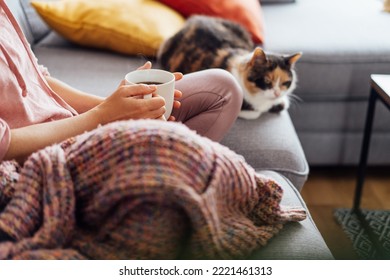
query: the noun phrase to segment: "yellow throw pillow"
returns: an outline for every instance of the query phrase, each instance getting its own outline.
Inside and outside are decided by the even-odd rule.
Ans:
[[[150,0],[62,0],[49,2],[39,1],[35,1],[31,3],[39,14],[50,27],[69,40],[84,46],[113,50],[125,54],[140,54],[151,57],[156,56],[158,48],[163,41],[174,34],[183,26],[185,19],[178,13],[172,9],[156,1]]]

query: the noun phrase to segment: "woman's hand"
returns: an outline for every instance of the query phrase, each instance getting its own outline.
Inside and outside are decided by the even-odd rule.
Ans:
[[[149,61],[147,61],[144,65],[138,68],[138,70],[140,70],[151,69],[152,65],[153,64]],[[174,99],[178,99],[182,97],[182,92],[176,89],[175,90],[174,95]],[[175,81],[179,81],[183,76],[183,74],[178,72],[174,72],[176,73],[173,73],[175,77]],[[174,100],[173,107],[177,109],[180,108],[181,104],[178,100]],[[172,116],[171,115],[168,119],[168,121],[175,121],[175,118]]]
[[[104,101],[93,109],[92,110],[95,114],[100,124],[106,124],[114,121],[132,119],[158,119],[162,117],[165,112],[165,100],[161,97],[154,93],[156,90],[156,85],[145,85],[141,84],[131,85],[126,85],[125,80],[123,80],[115,92]],[[153,98],[149,99],[143,99],[141,96],[153,93]]]

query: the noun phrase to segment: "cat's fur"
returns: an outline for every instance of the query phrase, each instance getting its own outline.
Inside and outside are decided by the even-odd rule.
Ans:
[[[162,44],[159,50],[158,57],[160,63],[163,68],[172,72],[188,73],[209,68],[222,68],[232,73],[242,87],[244,94],[244,102],[239,116],[246,119],[254,119],[259,117],[265,111],[278,112],[289,107],[290,103],[289,97],[296,86],[296,75],[294,68],[296,61],[301,57],[301,53],[290,55],[283,55],[266,53],[259,47],[255,47],[248,32],[241,26],[230,21],[206,16],[192,16],[181,30]]]

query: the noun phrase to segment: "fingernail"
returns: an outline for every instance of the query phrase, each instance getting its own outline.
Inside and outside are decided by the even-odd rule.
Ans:
[[[152,94],[145,94],[147,95],[143,95],[143,99],[151,99],[152,98]]]

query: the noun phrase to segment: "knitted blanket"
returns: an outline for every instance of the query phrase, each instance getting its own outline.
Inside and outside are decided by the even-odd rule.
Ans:
[[[278,183],[258,174],[237,154],[225,147],[200,136],[178,123],[145,120],[113,123],[71,139],[63,143],[46,148],[30,156],[22,168],[12,162],[3,162],[0,166],[0,231],[4,239],[0,244],[0,259],[173,259],[178,258],[191,259],[229,259],[246,258],[252,252],[262,246],[281,229],[285,222],[302,220],[307,216],[303,209],[284,209],[280,204],[282,190]]]

